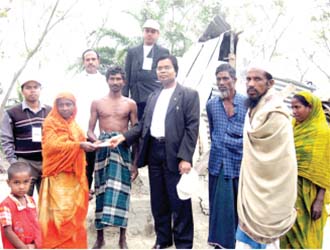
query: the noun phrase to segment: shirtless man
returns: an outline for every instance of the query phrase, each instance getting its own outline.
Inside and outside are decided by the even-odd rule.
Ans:
[[[119,146],[111,150],[110,147],[100,147],[96,154],[95,173],[96,210],[95,219],[95,224],[97,232],[97,239],[93,247],[97,249],[102,248],[105,244],[103,231],[105,227],[110,226],[120,227],[120,232],[119,247],[122,249],[127,249],[126,235],[126,231],[129,207],[129,203],[131,182],[137,177],[138,173],[135,163],[131,164],[130,149],[125,146]],[[98,144],[105,142],[113,136],[127,131],[129,124],[132,126],[137,122],[137,107],[134,101],[126,97],[122,96],[121,91],[125,83],[125,74],[122,68],[118,67],[114,67],[107,70],[106,77],[110,90],[108,95],[100,99],[93,101],[91,107],[91,115],[89,123],[88,136],[90,140]],[[97,120],[99,121],[99,128],[101,132],[99,140],[94,133]]]

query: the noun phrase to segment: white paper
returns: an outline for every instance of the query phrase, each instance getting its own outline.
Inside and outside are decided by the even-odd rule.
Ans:
[[[105,141],[97,145],[99,147],[110,147],[110,144],[108,139],[107,141]]]

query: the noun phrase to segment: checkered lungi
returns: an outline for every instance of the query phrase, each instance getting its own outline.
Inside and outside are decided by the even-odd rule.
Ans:
[[[122,145],[120,145],[116,148],[112,149],[109,147],[103,147],[98,150],[96,154],[95,167],[95,189],[96,199],[95,222],[96,229],[99,230],[107,226],[116,226],[126,228],[127,224],[130,198],[131,181],[130,172],[129,168],[131,164],[131,154],[129,148]],[[110,138],[118,133],[111,132],[113,133],[102,133],[99,139],[103,141]]]

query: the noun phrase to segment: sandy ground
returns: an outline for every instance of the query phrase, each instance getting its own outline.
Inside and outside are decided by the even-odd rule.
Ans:
[[[131,203],[127,232],[127,239],[128,247],[134,249],[150,249],[153,245],[155,241],[155,236],[153,228],[153,221],[150,210],[149,192],[147,183],[147,169],[140,171],[139,177],[134,184],[132,188]],[[210,248],[206,242],[207,236],[208,216],[203,213],[201,206],[201,198],[195,196],[193,199],[193,206],[195,226],[194,230],[195,234],[194,241],[194,248],[199,249],[205,249]],[[95,204],[95,200],[94,199],[90,201],[87,219],[88,237],[88,245],[91,249],[96,239],[96,232],[93,224]],[[110,227],[105,230],[105,236],[106,244],[104,248],[109,249],[118,249],[119,229]],[[9,189],[6,183],[6,174],[0,174],[0,202],[9,194]],[[36,201],[39,200],[35,191],[34,197]],[[2,244],[0,239],[0,248],[2,248]]]
[[[128,247],[134,249],[150,249],[155,240],[155,235],[153,229],[153,221],[150,212],[150,204],[146,170],[141,170],[139,178],[133,186],[132,190],[130,214],[127,236]],[[198,193],[192,198],[193,202],[194,222],[195,226],[194,230],[195,234],[194,241],[194,249],[206,249],[211,248],[207,244],[208,216],[204,213],[207,213],[207,186],[205,182],[201,181]],[[95,242],[96,234],[93,223],[95,203],[94,199],[90,201],[87,220],[88,234],[88,245],[90,249]],[[104,248],[111,249],[118,249],[119,229],[115,228],[108,228],[105,233],[106,244]],[[6,175],[0,173],[0,202],[9,194],[9,189],[5,181],[6,179]],[[330,216],[329,218],[324,233],[323,249],[330,249]],[[34,196],[37,201],[38,198],[36,193]],[[2,244],[0,240],[0,248],[2,248]]]

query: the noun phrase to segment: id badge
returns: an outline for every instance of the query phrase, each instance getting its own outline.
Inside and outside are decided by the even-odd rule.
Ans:
[[[143,64],[142,69],[145,70],[151,70],[152,68],[153,59],[151,58],[145,57],[143,61]]]
[[[32,127],[32,141],[35,142],[41,142],[42,136],[42,134],[41,127]]]

